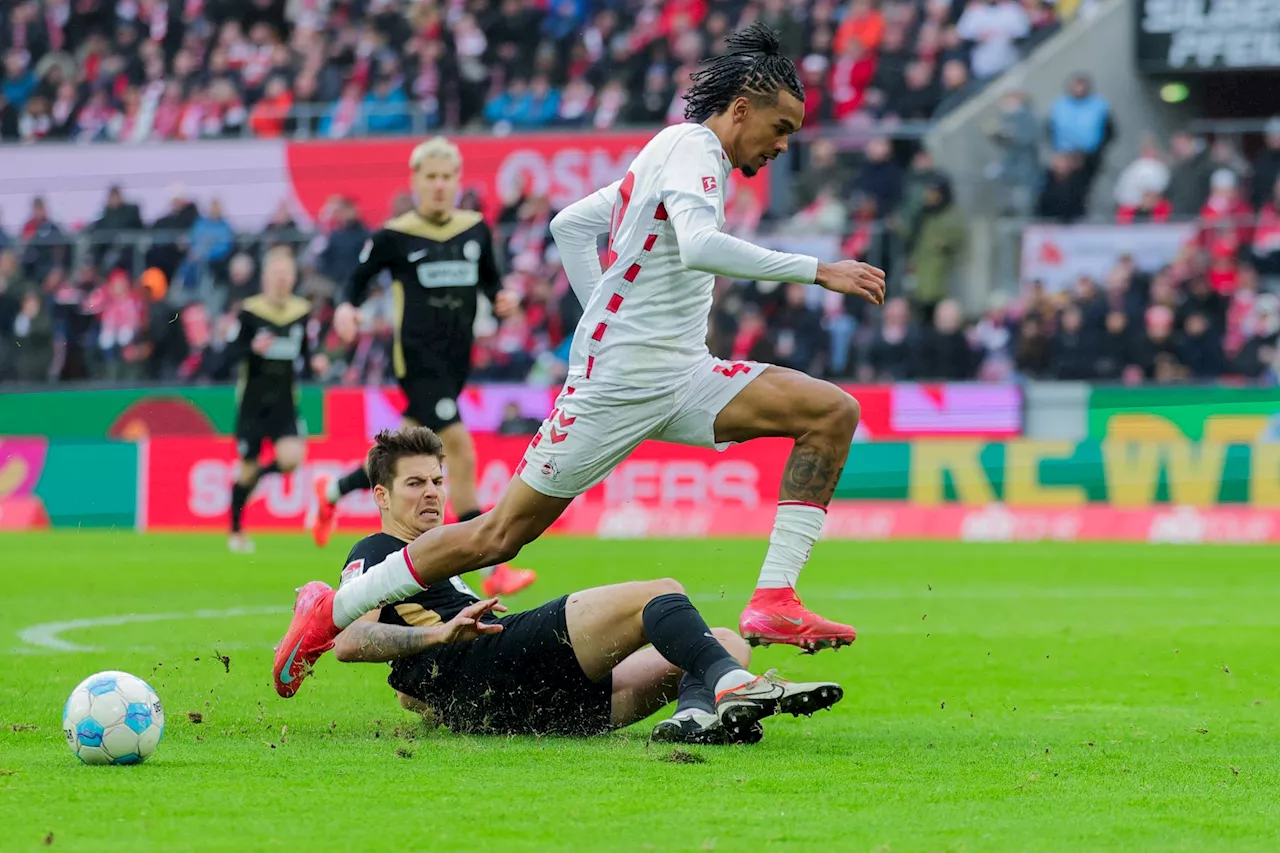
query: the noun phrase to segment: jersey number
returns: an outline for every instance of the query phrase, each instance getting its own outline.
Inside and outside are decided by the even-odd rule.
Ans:
[[[629,171],[622,180],[618,191],[618,197],[615,201],[611,214],[611,218],[607,256],[604,266],[606,270],[617,260],[617,254],[613,248],[615,238],[628,209],[634,187],[635,179],[634,173]]]

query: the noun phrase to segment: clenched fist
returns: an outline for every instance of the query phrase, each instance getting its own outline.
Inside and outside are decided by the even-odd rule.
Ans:
[[[332,325],[340,340],[349,344],[356,339],[362,319],[361,312],[354,306],[344,302],[336,308]]]

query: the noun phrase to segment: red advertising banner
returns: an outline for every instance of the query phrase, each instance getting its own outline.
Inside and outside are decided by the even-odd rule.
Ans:
[[[734,447],[723,453],[654,442],[644,444],[604,482],[576,500],[550,532],[604,538],[689,538],[713,536],[766,536],[772,528],[781,473],[789,450],[788,442],[768,440]],[[897,502],[838,501],[830,507],[823,538],[847,540],[1046,541],[1126,541],[1164,543],[1280,543],[1280,511],[1239,508],[1156,507],[1132,510],[1101,505],[1061,508],[944,505],[926,507]],[[154,438],[139,450],[149,455],[140,528],[169,530],[225,530],[237,455],[231,438]],[[288,477],[265,477],[245,512],[248,530],[301,530],[313,500],[312,482],[318,474],[340,475],[358,463],[368,446],[362,439],[312,441],[306,466]],[[527,448],[526,438],[477,437],[480,499],[487,507],[497,500]],[[378,525],[377,511],[368,492],[345,497],[339,509],[339,527],[350,532],[373,531]]]
[[[644,444],[604,482],[575,501],[555,529],[562,532],[595,530],[603,518],[610,524],[625,525],[628,511],[657,512],[662,518],[697,517],[696,523],[665,527],[667,536],[684,529],[697,534],[716,516],[767,515],[771,527],[782,471],[791,444],[785,440],[764,440],[734,447],[723,453],[654,442]],[[226,526],[237,463],[233,439],[166,437],[151,439],[141,451],[148,455],[142,528],[167,530],[222,529]],[[309,442],[307,464],[287,477],[267,476],[259,485],[245,512],[246,529],[301,530],[314,501],[312,484],[319,475],[341,476],[361,461],[369,445],[362,439],[328,439]],[[479,496],[483,506],[491,506],[503,492],[528,445],[528,437],[476,436]],[[376,529],[378,513],[369,492],[348,495],[339,506],[339,528],[356,531]]]
[[[654,134],[649,131],[608,133],[553,133],[504,136],[456,136],[463,159],[462,187],[478,191],[491,218],[496,215],[507,193],[522,190],[548,197],[554,209],[561,208],[624,176],[632,159]],[[296,198],[311,217],[316,218],[327,199],[338,193],[355,199],[370,225],[386,219],[391,199],[408,188],[408,159],[419,138],[384,140],[349,140],[288,143],[286,153],[289,174]],[[768,203],[768,176],[762,173],[751,180],[736,171],[729,186],[729,200],[746,185],[762,206]]]

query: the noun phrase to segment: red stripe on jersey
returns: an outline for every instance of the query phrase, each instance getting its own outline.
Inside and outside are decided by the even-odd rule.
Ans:
[[[616,313],[623,302],[623,298],[619,293],[614,293],[611,297],[607,305],[606,310],[610,312]]]
[[[601,322],[596,327],[592,335],[592,339],[598,342],[602,340],[607,327],[606,323]]]
[[[533,438],[530,445],[530,449],[536,448],[540,442],[542,437],[542,433],[537,433]]]
[[[637,263],[633,263],[628,269],[624,275],[624,279],[628,282],[634,282],[642,267]]]
[[[572,395],[575,391],[574,387],[568,386],[565,390],[565,395]]]
[[[656,243],[657,238],[657,234],[651,234],[646,237],[644,248],[645,251],[650,251]]]
[[[527,464],[527,458],[522,458],[515,471],[515,475],[520,475],[523,471]]]
[[[594,360],[595,360],[593,356],[589,356],[587,360],[586,378],[590,378],[591,374],[594,364]]]
[[[654,218],[660,221],[664,221],[668,219],[668,215],[665,206],[660,202],[655,212]]]

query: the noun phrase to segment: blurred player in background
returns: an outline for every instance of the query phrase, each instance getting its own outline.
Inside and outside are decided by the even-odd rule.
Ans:
[[[705,345],[716,277],[808,283],[882,304],[884,271],[854,260],[823,264],[813,257],[766,250],[722,232],[726,184],[733,168],[750,177],[787,149],[789,136],[802,126],[805,95],[793,63],[782,54],[775,34],[761,23],[728,38],[730,52],[706,62],[687,95],[687,122],[662,130],[639,152],[622,180],[564,209],[551,224],[569,281],[586,307],[574,338],[566,386],[497,505],[475,521],[430,529],[406,549],[407,560],[366,571],[336,592],[320,581],[303,586],[295,605],[295,616],[275,658],[275,675],[296,681],[344,628],[383,601],[401,601],[431,583],[513,557],[559,518],[575,497],[600,482],[645,439],[716,448],[760,437],[787,437],[795,441],[783,475],[775,524],[755,591],[741,617],[740,631],[749,642],[793,644],[809,650],[841,646],[855,640],[855,629],[808,611],[795,593],[796,582],[818,538],[861,413],[856,401],[839,387],[792,370],[750,362],[729,362],[713,357]],[[608,268],[601,269],[596,239],[609,233]]]
[[[751,655],[748,646],[729,629],[710,629],[677,582],[669,579],[598,587],[560,597],[534,609],[500,619],[491,612],[505,610],[493,597],[482,602],[459,577],[435,582],[406,599],[373,609],[345,629],[337,638],[335,652],[340,661],[391,663],[388,680],[405,708],[430,712],[455,732],[591,736],[643,720],[676,697],[677,713],[654,728],[654,740],[707,744],[759,741],[762,731],[760,720],[775,713],[810,714],[839,702],[843,690],[833,682],[793,683],[772,676],[756,677],[744,669]],[[441,440],[427,428],[411,427],[380,433],[366,460],[383,528],[354,545],[341,576],[345,584],[387,562],[404,562],[407,544],[441,524],[445,498]]]
[[[423,425],[439,434],[447,452],[454,515],[463,522],[481,515],[476,488],[476,459],[473,441],[460,417],[458,400],[469,376],[478,291],[485,293],[499,317],[508,315],[518,306],[519,296],[503,289],[491,232],[479,213],[456,208],[462,162],[457,147],[440,136],[416,146],[410,157],[411,180],[418,207],[387,222],[365,246],[342,303],[335,311],[334,328],[346,342],[354,341],[362,318],[359,309],[374,278],[384,270],[390,271],[395,310],[393,368],[407,399],[403,423]],[[318,479],[316,485],[318,508],[312,531],[318,546],[326,546],[334,525],[337,501],[350,492],[371,488],[368,473],[361,466],[338,480]],[[536,581],[533,571],[514,569],[504,563],[482,571],[484,593],[489,596],[512,595]]]
[[[225,357],[239,369],[237,416],[235,434],[240,461],[237,481],[232,485],[229,548],[236,553],[252,552],[252,543],[243,535],[242,518],[246,504],[259,480],[267,474],[291,472],[303,462],[305,447],[305,423],[298,412],[296,378],[309,370],[322,374],[328,367],[324,354],[311,355],[306,328],[311,306],[308,300],[293,295],[298,270],[290,248],[277,246],[265,252],[261,276],[262,292],[245,300],[231,334]],[[262,444],[271,441],[274,460],[265,467],[259,464]]]

